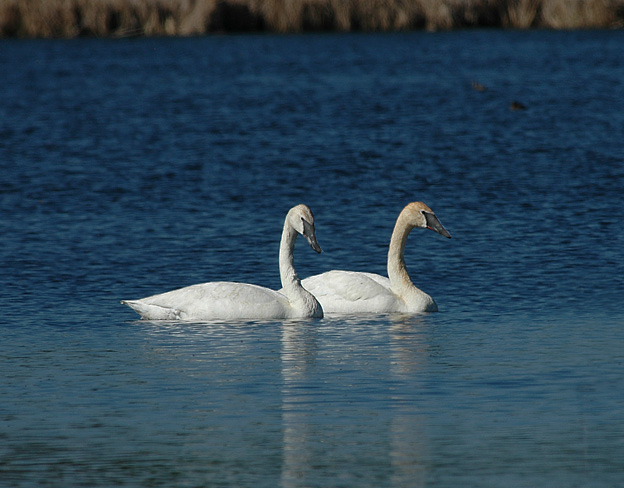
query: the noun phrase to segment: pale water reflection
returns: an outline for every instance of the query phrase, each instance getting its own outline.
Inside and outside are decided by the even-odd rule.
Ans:
[[[94,485],[123,482],[131,471],[134,480],[160,479],[162,487],[175,481],[181,471],[197,484],[222,480],[240,486],[427,486],[434,482],[442,486],[498,486],[502,480],[511,486],[530,486],[542,479],[570,481],[579,477],[587,481],[600,473],[601,486],[611,486],[621,473],[613,455],[621,448],[622,377],[620,370],[623,358],[617,340],[598,339],[579,322],[568,321],[568,343],[557,329],[538,322],[517,323],[514,332],[483,315],[477,323],[463,322],[463,330],[448,328],[448,316],[436,315],[329,318],[298,322],[232,323],[207,324],[131,322],[122,326],[39,328],[37,345],[25,329],[8,330],[0,349],[5,377],[0,385],[5,400],[0,408],[5,427],[1,473],[17,487],[37,479],[33,463],[55,471],[52,479],[60,483],[70,479]],[[587,339],[582,358],[569,350],[581,334]],[[611,339],[621,337],[620,328],[613,324]],[[102,470],[108,475],[96,481]]]
[[[575,321],[569,321],[566,336],[535,318],[516,323],[515,331],[502,328],[495,318],[484,315],[477,321],[466,320],[459,329],[450,330],[444,314],[390,315],[358,317],[327,317],[321,320],[198,324],[134,322],[143,339],[144,358],[136,366],[160,371],[153,389],[165,389],[164,397],[143,394],[147,409],[153,415],[164,408],[176,419],[157,435],[165,439],[177,431],[186,446],[193,445],[195,456],[184,461],[191,467],[206,464],[222,466],[213,475],[245,465],[238,481],[259,476],[285,486],[426,486],[439,481],[440,486],[452,486],[458,479],[464,486],[496,486],[503,480],[511,486],[526,486],[545,478],[571,480],[577,475],[587,480],[599,467],[604,483],[595,486],[610,486],[619,471],[608,462],[621,430],[617,406],[622,404],[614,345],[587,343],[586,359],[572,357],[568,349],[576,334],[587,335]],[[604,372],[601,381],[589,384],[592,372],[572,366],[587,361]],[[136,423],[134,411],[118,411],[128,426]],[[616,363],[595,363],[602,355],[614,359]],[[184,447],[169,439],[172,450]],[[108,435],[104,424],[98,437]],[[604,429],[610,422],[612,434]]]
[[[281,478],[282,485],[287,488],[298,487],[305,478],[306,474],[313,470],[316,457],[312,451],[311,440],[313,426],[308,422],[304,422],[305,414],[301,412],[312,404],[303,385],[306,381],[308,364],[316,360],[316,341],[314,328],[301,328],[294,324],[284,324],[282,328],[281,349],[282,379],[282,420],[283,442],[283,458]]]
[[[364,475],[390,479],[393,486],[424,486],[426,479],[428,448],[422,425],[423,419],[412,383],[424,369],[423,363],[427,361],[427,347],[421,336],[424,321],[417,316],[390,315],[364,320],[360,317],[329,317],[320,332],[316,327],[300,327],[296,324],[283,324],[282,329],[282,426],[284,435],[282,479],[283,486],[296,487],[318,478],[318,467],[323,466],[336,476],[356,480]],[[345,461],[365,462],[370,472],[345,470]]]
[[[419,487],[427,485],[428,460],[430,456],[426,433],[423,428],[423,424],[426,420],[424,413],[419,410],[418,403],[413,398],[405,397],[405,389],[399,386],[399,390],[392,398],[395,410],[391,426],[391,445],[390,454],[393,468],[391,476],[392,484],[399,487],[410,486]],[[391,372],[399,385],[409,384],[427,369],[428,355],[428,346],[421,335],[426,324],[420,316],[390,316]]]

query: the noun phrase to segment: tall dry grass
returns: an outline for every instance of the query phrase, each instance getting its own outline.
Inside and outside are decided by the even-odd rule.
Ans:
[[[198,13],[208,19],[210,11],[201,9],[217,2],[186,0],[181,1],[175,0],[0,0],[0,36],[11,37],[50,37],[156,35],[184,35],[183,29],[188,29],[188,34],[206,32],[205,25],[196,26],[195,33],[191,21],[198,18]]]
[[[391,31],[417,29],[442,30],[467,27],[544,28],[562,29],[624,27],[624,0],[0,0],[0,37],[153,36],[180,36],[199,35],[216,32],[240,32],[261,31],[284,32],[329,31]]]
[[[538,24],[540,17],[541,8],[542,4],[542,0],[511,0],[506,3],[502,17],[503,26],[513,28],[525,29],[530,28]]]
[[[590,27],[621,26],[624,19],[624,3],[611,0],[552,0],[545,2],[541,10],[541,15],[544,23],[550,27],[556,29],[573,29]]]

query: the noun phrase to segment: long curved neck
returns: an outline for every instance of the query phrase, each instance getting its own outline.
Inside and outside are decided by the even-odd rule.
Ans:
[[[392,235],[389,247],[387,265],[388,276],[390,280],[392,288],[398,291],[408,289],[413,289],[414,287],[406,268],[404,257],[404,252],[408,236],[413,227],[408,224],[402,214],[400,214],[395,225]]]
[[[283,229],[281,240],[279,254],[279,265],[281,284],[285,290],[291,290],[295,287],[301,288],[300,281],[294,267],[294,257],[293,257],[295,241],[297,236],[297,232],[290,225],[287,218]]]
[[[279,257],[279,268],[282,287],[282,291],[288,300],[291,308],[291,317],[323,317],[323,312],[322,307],[316,298],[302,286],[294,267],[294,249],[297,232],[290,224],[289,215],[285,220],[280,246]]]

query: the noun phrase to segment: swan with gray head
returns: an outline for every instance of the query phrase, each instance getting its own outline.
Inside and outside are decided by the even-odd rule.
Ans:
[[[321,250],[315,235],[314,217],[311,210],[303,203],[290,209],[285,219],[279,251],[279,266],[282,288],[279,292],[253,284],[233,282],[211,282],[194,285],[137,300],[125,300],[121,302],[139,313],[143,319],[154,320],[185,320],[189,321],[253,319],[275,319],[323,317],[322,307],[312,294],[304,289],[294,267],[293,253],[297,234],[303,235],[313,250],[320,254]]]

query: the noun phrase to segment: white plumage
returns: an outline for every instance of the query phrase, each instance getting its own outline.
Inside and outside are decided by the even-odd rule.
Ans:
[[[303,288],[294,268],[293,253],[297,233],[303,235],[314,250],[320,253],[321,249],[316,240],[313,214],[306,205],[301,204],[291,208],[285,219],[279,254],[279,265],[282,288],[279,292],[252,284],[232,282],[212,282],[194,285],[137,300],[125,300],[121,302],[132,308],[145,319],[154,320],[218,320],[251,319],[272,319],[322,317],[323,311],[318,301],[307,291]]]
[[[395,312],[412,313],[437,311],[438,307],[432,297],[414,286],[405,267],[404,251],[408,235],[414,227],[431,229],[446,237],[451,237],[430,208],[422,202],[412,202],[406,206],[398,216],[390,242],[387,263],[388,277],[370,273],[334,270],[310,277],[303,280],[302,285],[313,294],[321,304],[325,313],[386,313]]]

